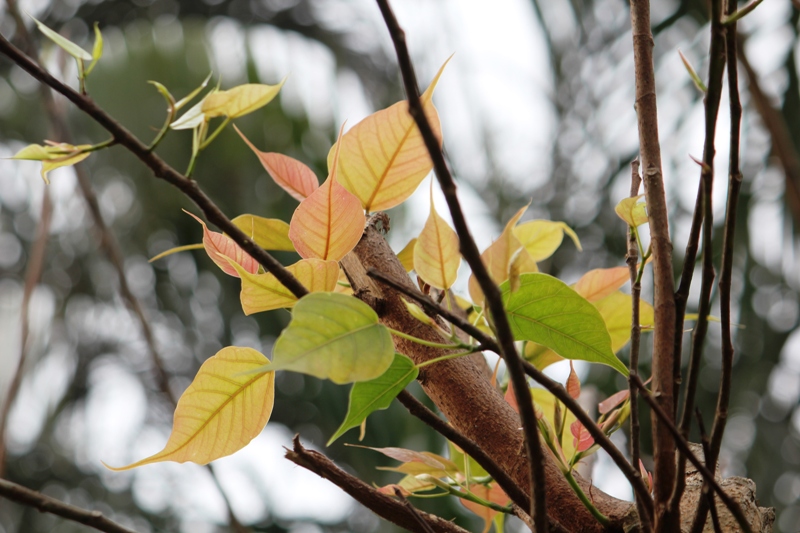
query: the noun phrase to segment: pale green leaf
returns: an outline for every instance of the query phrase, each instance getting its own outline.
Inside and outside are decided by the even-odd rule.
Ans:
[[[561,244],[565,233],[572,239],[578,250],[582,249],[576,233],[564,222],[545,220],[533,220],[522,223],[512,229],[514,234],[528,253],[533,261],[540,262],[550,257],[558,248]]]
[[[616,357],[611,349],[611,339],[601,316],[594,306],[561,281],[548,275],[539,273],[529,273],[520,275],[520,288],[511,294],[508,282],[503,283],[500,288],[513,333],[518,340],[528,340],[546,346],[565,358],[606,364],[627,376],[629,369]]]
[[[194,129],[198,127],[206,121],[206,118],[202,110],[203,105],[208,95],[207,96],[190,108],[179,118],[170,124],[170,128],[177,130]]]
[[[208,118],[223,116],[233,119],[246,115],[266,105],[276,97],[285,81],[285,77],[278,85],[252,84],[244,84],[225,91],[217,91],[209,95],[204,101],[202,108],[203,114]]]
[[[72,56],[77,60],[91,61],[93,59],[92,55],[76,44],[70,41],[45,25],[34,17],[31,17],[34,21],[39,29],[45,36]]]
[[[391,366],[380,376],[372,380],[355,383],[351,390],[348,411],[344,421],[340,427],[327,443],[328,446],[350,429],[358,426],[374,411],[388,408],[392,401],[409,383],[415,379],[419,371],[411,359],[401,354],[396,353]]]
[[[637,227],[648,222],[648,218],[645,203],[639,201],[644,195],[639,196],[625,198],[619,202],[615,208],[617,215],[631,227]]]
[[[92,60],[89,66],[84,73],[87,77],[94,68],[101,57],[102,57],[104,45],[102,34],[99,29],[99,25],[96,21],[94,25],[95,40],[92,53]]]

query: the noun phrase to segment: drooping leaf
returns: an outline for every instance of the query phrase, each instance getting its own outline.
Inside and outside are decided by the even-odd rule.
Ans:
[[[337,178],[343,186],[357,197],[367,212],[386,210],[401,203],[410,196],[432,169],[432,162],[415,122],[409,114],[407,102],[402,101],[369,116],[350,129],[329,153],[327,166],[332,167],[335,150],[340,149],[340,170]],[[441,139],[441,128],[437,111],[432,102],[433,91],[447,63],[444,63],[421,98],[426,115],[436,136]]]
[[[253,152],[257,155],[262,165],[276,183],[294,198],[301,202],[319,187],[318,179],[310,168],[298,160],[279,153],[259,151],[235,125],[234,128]]]
[[[355,383],[351,389],[348,412],[342,424],[326,444],[329,446],[342,435],[350,429],[358,426],[374,411],[388,408],[392,401],[409,383],[415,379],[419,371],[410,358],[396,352],[391,366],[380,376],[372,380]]]
[[[382,467],[381,470],[394,471],[414,475],[426,473],[435,477],[454,477],[459,470],[456,464],[446,458],[434,453],[426,451],[421,452],[397,447],[389,447],[379,448],[363,446],[358,447],[376,451],[385,455],[402,463],[399,467]]]
[[[595,302],[615,292],[626,283],[630,281],[630,274],[627,266],[592,270],[583,275],[573,287],[576,292],[591,302]]]
[[[285,82],[285,78],[278,85],[254,84],[244,84],[228,90],[214,92],[205,99],[202,106],[202,112],[208,118],[223,116],[233,119],[246,115],[266,105],[276,97]]]
[[[334,293],[313,293],[302,298],[295,305],[291,322],[275,343],[272,362],[265,370],[291,370],[308,374],[340,384],[357,381],[367,381],[378,377],[386,371],[394,359],[394,346],[389,330],[378,322],[378,316],[368,305],[353,297]]]
[[[397,253],[397,256],[404,268],[407,272],[411,272],[414,268],[414,252],[417,240],[417,238],[413,238],[401,251]]]
[[[510,501],[510,499],[496,482],[490,485],[476,484],[469,485],[469,489],[473,494],[486,501],[503,506],[507,505]],[[461,499],[461,503],[468,509],[480,517],[484,522],[484,528],[482,533],[487,533],[491,527],[493,521],[498,512],[486,506],[465,499]]]
[[[523,223],[513,228],[513,232],[534,262],[540,262],[550,257],[560,246],[565,232],[573,241],[578,250],[582,250],[579,239],[573,230],[563,222],[544,220],[532,220]]]
[[[250,214],[242,214],[231,221],[257,244],[266,250],[285,251],[294,251],[294,246],[288,236],[289,230],[289,224],[281,220],[266,218]]]
[[[395,488],[399,489],[404,496],[409,496],[416,493],[429,491],[435,489],[436,485],[427,478],[419,479],[413,475],[407,475],[398,484],[391,484],[378,488],[378,492],[394,497],[395,495]]]
[[[93,59],[92,55],[87,52],[82,48],[48,27],[34,17],[31,17],[34,21],[40,31],[49,39],[77,60],[91,61]]]
[[[525,205],[508,222],[500,236],[481,254],[481,258],[491,278],[498,284],[508,279],[510,262],[515,253],[521,248],[521,244],[514,234],[513,229],[529,205]],[[470,277],[468,287],[471,298],[476,305],[483,306],[483,293],[473,273]],[[527,253],[519,259],[519,263],[516,267],[520,273],[539,271],[535,263]]]
[[[611,339],[601,316],[595,307],[561,281],[548,275],[539,273],[531,273],[520,276],[521,287],[515,292],[511,293],[507,282],[500,287],[512,330],[517,339],[532,341],[552,349],[562,357],[606,364],[626,375],[628,371],[624,364],[615,356],[611,349]]]
[[[220,269],[227,274],[234,277],[239,277],[237,270],[232,266],[231,261],[241,266],[244,271],[253,274],[257,272],[259,268],[259,263],[248,254],[228,236],[222,233],[210,231],[204,221],[192,213],[185,211],[202,225],[203,229],[203,244],[207,254]]]
[[[635,227],[647,223],[648,219],[645,203],[639,201],[643,195],[625,198],[619,202],[615,208],[615,211],[618,216],[630,226]]]
[[[230,266],[235,269],[242,282],[240,297],[243,311],[247,315],[280,308],[292,308],[299,299],[292,293],[271,273],[257,274],[249,273],[236,263],[231,261]],[[303,259],[285,268],[292,274],[311,292],[329,292],[335,289],[339,274],[339,267],[337,261],[327,261],[316,259]]]
[[[612,341],[612,350],[616,353],[630,341],[631,327],[631,320],[632,296],[627,294],[617,291],[593,303],[605,322]],[[640,326],[652,326],[654,322],[654,308],[648,303],[640,298]]]
[[[314,257],[327,260],[340,260],[355,247],[362,235],[365,222],[361,205],[357,198],[340,185],[336,178],[338,170],[338,147],[340,143],[337,143],[337,151],[332,162],[329,176],[325,183],[318,188],[299,204],[293,215],[290,224],[289,236],[301,257],[307,258]],[[342,135],[342,130],[339,131],[340,140]]]
[[[264,365],[268,360],[264,355],[250,348],[236,347],[226,347],[203,363],[193,381],[178,402],[175,412],[172,432],[163,450],[149,457],[124,467],[110,469],[120,471],[162,461],[189,462],[205,464],[238,451],[246,445],[263,430],[271,414],[274,401],[274,372],[256,373],[246,373]]]
[[[45,146],[35,144],[29,145],[17,152],[11,159],[26,160],[34,160],[42,162],[41,175],[46,184],[50,184],[47,174],[53,170],[62,167],[75,165],[89,156],[91,152],[86,150],[92,148],[92,145],[87,144],[83,145],[73,145],[65,143],[53,144]]]
[[[573,436],[573,445],[579,453],[585,451],[591,447],[594,442],[593,438],[585,427],[580,421],[576,420],[570,426],[570,430]]]
[[[421,233],[418,238],[414,248],[414,271],[428,284],[438,289],[444,290],[448,289],[455,283],[461,260],[458,236],[437,213],[434,206],[432,192],[431,193],[430,214]]]

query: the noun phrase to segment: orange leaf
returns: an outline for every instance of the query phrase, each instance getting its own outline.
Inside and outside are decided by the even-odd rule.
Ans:
[[[495,482],[490,486],[479,484],[474,484],[469,486],[469,491],[484,500],[503,506],[507,505],[511,500],[500,487]],[[487,533],[491,527],[492,521],[499,512],[490,508],[468,500],[461,499],[461,503],[468,509],[484,520],[484,528],[482,533]]]
[[[304,258],[317,258],[327,260],[340,260],[355,247],[362,235],[365,221],[359,200],[337,182],[338,144],[328,179],[326,182],[300,203],[291,220],[289,235],[298,253]]]
[[[630,281],[630,275],[628,267],[618,267],[592,270],[583,275],[573,287],[576,292],[585,298],[590,302],[594,302],[603,298],[613,293],[626,283]]]
[[[435,209],[431,190],[430,214],[422,231],[418,238],[414,248],[414,268],[418,276],[430,285],[438,289],[446,290],[455,283],[461,260],[458,236],[437,213]]]
[[[500,237],[495,241],[481,254],[481,258],[491,277],[498,285],[508,279],[510,262],[515,253],[523,247],[513,232],[513,229],[527,208],[529,204],[517,212],[508,222]],[[525,251],[522,259],[518,258],[515,267],[519,273],[534,272],[539,271],[535,263]],[[478,305],[483,305],[483,293],[473,274],[469,280],[469,290],[472,300]]]
[[[293,294],[271,273],[259,274],[253,274],[246,272],[239,266],[232,262],[231,266],[236,269],[242,281],[240,297],[243,310],[246,315],[281,308],[293,307],[298,298]],[[311,292],[331,292],[336,288],[339,272],[339,267],[337,261],[325,261],[317,259],[304,259],[286,268]]]
[[[234,125],[237,132],[256,155],[273,180],[290,195],[301,202],[319,187],[318,179],[312,170],[300,161],[285,155],[278,153],[260,151],[250,142],[238,128]]]
[[[203,220],[191,213],[183,210],[200,223],[203,227],[203,245],[208,255],[225,273],[234,277],[240,277],[236,269],[231,265],[230,260],[241,266],[244,271],[253,274],[257,272],[259,268],[258,262],[249,255],[237,244],[228,236],[222,233],[210,231]]]
[[[629,389],[625,389],[613,394],[603,401],[598,404],[598,410],[601,415],[609,412],[616,407],[628,399],[630,393]]]
[[[401,101],[366,118],[351,129],[331,150],[328,157],[328,166],[332,169],[335,150],[340,150],[340,170],[337,178],[343,186],[357,197],[367,212],[385,210],[400,204],[410,196],[432,169],[432,162],[415,122],[409,113],[407,101]],[[437,111],[432,102],[433,91],[447,63],[444,63],[421,98],[426,115],[436,136],[441,140],[441,127]]]
[[[566,385],[566,389],[569,394],[573,399],[577,399],[580,395],[581,389],[580,381],[574,369],[572,360],[570,362],[570,373]]]
[[[206,464],[218,458],[232,454],[245,446],[262,431],[271,414],[274,401],[274,372],[256,373],[249,372],[263,366],[269,362],[265,356],[252,348],[226,347],[204,362],[191,384],[179,399],[175,412],[172,432],[163,450],[147,458],[124,467],[109,469],[121,471],[161,461],[190,462]]]

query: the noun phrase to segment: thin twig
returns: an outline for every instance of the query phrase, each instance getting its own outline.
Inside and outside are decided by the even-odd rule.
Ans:
[[[632,0],[631,5],[631,20],[634,56],[635,78],[635,98],[646,201],[650,225],[653,260],[655,322],[653,344],[653,388],[657,393],[658,403],[670,416],[674,416],[674,364],[675,360],[674,339],[675,317],[674,286],[672,264],[672,246],[669,234],[668,212],[664,187],[659,139],[653,53],[654,42],[651,31],[649,0]],[[653,416],[653,428],[655,491],[655,513],[654,526],[657,533],[676,531],[679,527],[676,517],[667,517],[667,504],[676,475],[674,457],[675,445],[665,424]]]
[[[699,500],[704,500],[711,512],[713,525],[715,533],[722,533],[716,506],[714,502],[714,495],[705,483],[702,489],[702,496]],[[695,413],[700,433],[706,467],[709,464],[710,450],[708,437],[700,410],[696,407]],[[691,533],[702,533],[705,526],[705,516],[701,517],[700,512],[701,506],[698,506],[698,510],[693,521]],[[712,474],[716,469],[716,459],[712,463]]]
[[[435,173],[447,202],[459,242],[461,254],[469,265],[484,294],[486,303],[496,328],[501,354],[505,359],[514,392],[518,398],[530,469],[531,492],[533,501],[531,513],[537,533],[547,533],[546,502],[545,458],[538,433],[538,426],[531,395],[522,365],[522,361],[517,352],[498,286],[494,283],[480,257],[480,253],[472,237],[456,193],[456,186],[443,155],[439,141],[428,121],[417,90],[416,78],[405,40],[405,33],[399,25],[387,0],[377,0],[378,4],[395,47],[408,101],[409,112],[416,122],[433,163]]]
[[[630,361],[629,369],[630,376],[638,376],[639,357],[641,333],[640,310],[641,279],[639,279],[638,254],[639,244],[635,232],[628,228],[628,250],[626,260],[629,270],[631,281],[631,293],[632,299],[631,322]],[[629,388],[631,432],[630,437],[631,465],[639,473],[640,451],[640,428],[638,402],[638,390],[629,378]],[[635,500],[639,514],[642,530],[646,533],[652,531],[652,526],[645,511],[645,505],[640,494],[636,492]],[[631,180],[630,197],[638,197],[641,179],[639,172],[639,163],[638,159],[631,162]],[[651,500],[648,494],[647,501]]]
[[[705,102],[705,135],[703,159],[701,169],[700,187],[691,229],[695,230],[695,219],[702,219],[703,237],[701,291],[697,319],[692,336],[692,344],[687,377],[687,383],[680,421],[681,432],[687,439],[690,430],[700,367],[707,330],[711,304],[711,295],[715,274],[713,262],[713,219],[712,194],[714,174],[715,139],[725,65],[725,28],[722,24],[722,0],[711,0],[711,36],[709,52],[710,61]],[[695,264],[696,236],[691,234],[680,284],[676,297],[684,312]],[[679,513],[680,503],[685,486],[685,476],[678,475],[670,502],[671,513]],[[683,313],[676,315],[676,351],[683,329]],[[678,461],[678,472],[684,472],[686,460],[682,455]],[[691,245],[695,246],[695,253],[690,250]]]
[[[644,503],[644,508],[648,517],[652,517],[652,500],[649,492],[642,479],[637,467],[633,467],[625,457],[586,412],[569,394],[560,383],[556,382],[549,378],[527,361],[523,361],[523,367],[527,375],[543,386],[564,404],[567,409],[583,424],[599,446],[606,451],[631,484],[634,491]],[[499,347],[494,339],[463,318],[438,304],[429,297],[418,291],[411,290],[374,269],[367,270],[368,276],[381,282],[404,294],[418,303],[428,312],[441,316],[466,333],[470,335],[483,345],[488,350],[500,354]]]
[[[406,499],[401,490],[397,487],[395,487],[394,490],[395,495],[406,508],[410,514],[414,517],[416,521],[422,529],[424,533],[434,533],[433,530],[419,513],[419,511]]]
[[[410,531],[420,533],[428,533],[419,524],[417,520],[420,516],[435,533],[469,533],[451,522],[437,516],[417,510],[412,513],[399,501],[377,490],[363,481],[342,470],[323,454],[303,447],[297,435],[293,442],[293,450],[287,450],[285,455],[287,459],[333,483],[366,507],[381,517]]]
[[[118,122],[105,112],[90,98],[74,90],[55,78],[9,42],[4,36],[0,35],[0,52],[36,79],[64,96],[111,134],[117,143],[123,146],[150,168],[156,177],[164,180],[177,188],[190,198],[203,212],[208,220],[226,233],[241,247],[298,298],[308,294],[307,289],[282,265],[271,255],[255,243],[225,215],[213,201],[202,191],[197,183],[183,175],[170,166]]]
[[[661,408],[639,378],[635,378],[634,382],[639,389],[642,396],[649,405],[655,414],[664,424],[668,428],[677,447],[713,489],[729,510],[745,533],[754,533],[741,508],[722,488],[716,480],[713,473],[692,452],[688,442],[671,420],[669,415]]]
[[[136,533],[136,532],[108,519],[99,511],[91,511],[71,505],[4,479],[0,479],[0,495],[12,501],[35,508],[41,512],[53,514],[74,522],[80,523],[106,533]]]

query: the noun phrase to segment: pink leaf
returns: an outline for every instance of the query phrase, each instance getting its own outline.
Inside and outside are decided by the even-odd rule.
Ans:
[[[259,266],[258,262],[249,255],[237,244],[228,236],[222,233],[209,231],[204,221],[192,213],[185,211],[203,226],[203,245],[209,257],[227,274],[234,277],[240,277],[234,268],[230,265],[229,260],[233,261],[240,265],[243,269],[249,273],[254,274],[258,272]]]
[[[614,394],[610,396],[605,400],[598,404],[598,410],[600,414],[605,414],[609,412],[616,407],[628,399],[629,394],[629,390],[625,389]]]
[[[574,369],[572,360],[570,362],[570,373],[567,382],[566,387],[567,391],[572,398],[577,400],[580,395],[581,389],[580,381]]]
[[[577,420],[570,425],[570,430],[574,438],[573,440],[573,444],[578,451],[582,452],[591,447],[594,442],[593,438],[580,421]]]

